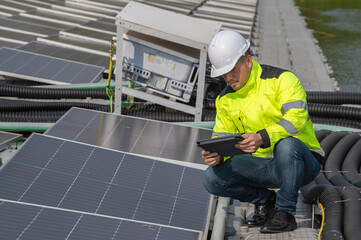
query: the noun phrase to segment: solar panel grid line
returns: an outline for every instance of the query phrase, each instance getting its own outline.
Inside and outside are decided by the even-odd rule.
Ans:
[[[112,237],[112,240],[113,240],[118,232],[123,221],[121,219],[117,227],[115,232],[114,233]]]
[[[147,121],[140,133],[132,147],[131,147],[130,151],[131,153],[139,140],[146,127],[148,124],[148,123]]]
[[[84,215],[85,214],[81,214],[77,221],[74,225],[70,232],[69,233],[65,240],[68,240],[70,236],[73,232],[77,226]]]
[[[199,170],[205,170],[207,166],[206,165],[202,165],[192,162],[187,162],[176,160],[171,159],[167,159],[160,157],[150,156],[146,156],[143,154],[132,153],[129,154],[139,157],[147,157],[156,161],[161,162],[169,163],[175,165],[183,166]],[[71,142],[78,143],[80,143],[84,145],[94,147],[94,144],[78,141],[71,139],[67,139],[65,138],[52,135],[45,135],[55,139],[64,140]],[[127,152],[107,147],[101,146],[96,146],[97,148],[123,153],[127,153]],[[61,116],[64,117],[65,115]]]
[[[165,144],[163,144],[158,156],[159,158],[161,156],[165,147]],[[166,143],[167,141],[167,140],[169,137],[171,133],[171,131],[173,127],[172,125],[171,128],[170,128],[165,140]]]
[[[180,187],[184,186],[183,181],[183,177],[180,177],[181,181],[177,179],[174,180],[175,186],[178,186],[176,194],[171,193],[167,192],[167,194],[163,194],[163,193],[158,191],[158,187],[154,188],[154,184],[163,183],[163,185],[169,184],[163,180],[170,178],[170,176],[175,177],[171,170],[169,176],[162,174],[164,179],[159,178],[159,173],[164,173],[165,168],[164,170],[161,169],[165,166],[159,164],[157,160],[146,159],[146,161],[152,164],[151,170],[148,170],[148,175],[146,180],[143,184],[142,195],[147,195],[147,199],[143,201],[143,197],[139,198],[137,205],[136,211],[131,210],[133,213],[133,219],[144,220],[150,219],[150,222],[154,221],[153,216],[149,217],[150,216],[146,214],[152,213],[154,207],[152,202],[149,202],[149,200],[154,201],[154,200],[165,201],[170,201],[165,206],[173,206],[173,208],[167,207],[165,212],[161,209],[155,212],[155,213],[160,215],[164,220],[158,221],[156,222],[161,224],[167,222],[171,222],[169,216],[173,217],[173,213],[178,200],[182,202],[186,201],[186,202],[191,205],[197,206],[201,205],[199,201],[203,201],[205,200],[200,200],[188,198],[190,195],[179,196]],[[54,137],[45,136],[37,134],[34,134],[31,138],[43,139],[41,140],[43,141],[37,144],[44,144],[50,142],[53,147],[53,151],[59,154],[66,152],[79,151],[78,146],[83,146],[82,148],[83,150],[88,149],[83,155],[82,158],[87,160],[82,160],[81,164],[77,164],[79,165],[73,174],[76,178],[70,179],[72,182],[71,184],[63,184],[65,186],[70,186],[66,188],[63,188],[65,193],[66,194],[60,193],[59,197],[54,200],[61,198],[60,202],[58,201],[50,204],[59,208],[64,208],[62,207],[74,209],[75,208],[71,206],[68,198],[68,202],[62,205],[63,200],[69,195],[70,199],[77,195],[78,194],[76,190],[69,194],[76,182],[78,186],[82,186],[76,181],[79,177],[79,181],[85,177],[80,175],[85,172],[84,167],[89,166],[91,157],[96,154],[94,150],[100,151],[99,149],[93,146],[80,143],[73,142],[73,144],[70,144],[71,142],[67,140],[61,139]],[[42,181],[38,181],[39,177],[39,173],[34,175],[34,180],[31,181],[32,192],[25,198],[21,197],[22,200],[26,202],[28,201],[32,201],[34,194],[36,195],[37,193],[35,190],[40,188],[43,192],[43,187],[40,183],[46,179],[48,184],[52,185],[53,183],[49,178],[43,177]],[[84,212],[94,212],[99,209],[103,206],[102,204],[103,200],[107,197],[106,195],[109,189],[114,185],[113,182],[114,179],[117,174],[114,174],[110,183],[104,183],[109,185],[107,185],[107,190],[101,190],[100,197],[97,197],[96,196],[96,200],[97,206],[89,208]],[[54,176],[54,174],[49,174],[49,170],[53,171],[54,166],[56,166],[56,162],[50,161],[48,160],[51,159],[56,158],[56,161],[59,161],[58,156],[54,156],[57,155],[53,153],[52,155],[48,154],[49,156],[41,160],[41,165],[46,166],[47,170],[41,170],[42,175]],[[144,165],[144,157],[136,161],[135,165],[132,163],[138,158],[129,159],[132,155],[127,154],[128,160],[128,166],[130,162],[136,167],[138,172],[139,166]],[[182,169],[182,175],[184,175],[185,167],[181,168],[181,166],[172,167],[172,163],[170,166],[167,166],[168,171],[172,169],[179,172],[179,169]],[[60,177],[62,183],[66,180],[64,174],[60,171],[62,174]],[[94,185],[94,181],[90,182],[90,178],[86,181],[90,187]],[[121,154],[120,152],[108,149],[107,151],[115,152],[113,154]],[[142,209],[141,214],[137,218],[138,209]],[[167,208],[173,209],[171,215],[168,211]],[[152,184],[151,189],[146,189],[151,182]],[[158,169],[157,172],[154,172],[154,166],[159,166],[155,169]],[[31,189],[28,185],[23,189]],[[89,195],[90,198],[93,199],[95,195]],[[34,164],[35,167],[39,168],[39,164]],[[24,164],[24,160],[21,160],[20,164]],[[194,228],[199,229],[199,224],[198,227],[191,227],[190,229]],[[54,146],[54,140],[58,145]],[[88,193],[89,191],[93,192],[93,189],[89,189]],[[15,163],[19,165],[19,160]],[[127,170],[123,169],[123,174]],[[123,180],[119,179],[121,183],[124,179],[123,176]],[[68,157],[69,156],[64,156],[63,159]],[[34,185],[39,182],[38,186]],[[104,210],[99,212],[105,213]],[[178,225],[176,226],[181,226],[178,221]],[[46,144],[43,148],[47,148]],[[72,149],[68,148],[72,145]],[[99,198],[100,200],[98,203],[97,200]],[[66,146],[64,143],[65,141],[67,144]],[[125,154],[123,154],[123,161]],[[86,187],[84,184],[82,188]],[[59,147],[60,144],[63,147]],[[45,162],[43,162],[47,159],[49,159]],[[118,170],[120,165],[118,164]],[[63,169],[64,172],[67,169]],[[62,166],[63,164],[56,167]],[[81,207],[77,210],[82,209]],[[25,164],[28,162],[26,160]],[[144,175],[143,173],[139,175]],[[124,177],[129,177],[128,175]],[[38,200],[37,200],[39,202],[43,202]],[[143,210],[145,212],[145,216],[144,214]],[[28,190],[25,191],[28,193]],[[50,205],[45,204],[46,206]],[[41,167],[40,165],[40,169],[42,169]],[[90,171],[89,169],[86,171]],[[22,145],[25,146],[26,144]],[[102,150],[105,151],[105,149]],[[13,181],[15,180],[10,180]],[[21,155],[20,158],[21,159]]]
[[[159,121],[128,116],[117,115],[91,110],[73,108],[61,119],[45,132],[46,135],[58,136],[62,138],[69,139],[98,146],[101,146],[126,152],[143,155],[195,163],[205,165],[200,156],[201,150],[196,145],[196,140],[210,137],[212,131],[207,129],[202,129],[194,127],[177,125]],[[76,119],[84,116],[96,116],[91,123],[87,122],[81,123]],[[66,133],[58,129],[70,129],[74,122],[79,125],[79,129],[72,129],[72,133]],[[114,119],[123,119],[121,125]],[[78,133],[75,140],[74,134],[74,130]],[[114,129],[109,130],[107,126]],[[107,139],[104,143],[105,135]]]
[[[110,215],[98,214],[87,212],[69,209],[63,208],[54,207],[45,205],[30,203],[26,202],[22,202],[6,199],[0,198],[1,203],[0,206],[4,203],[10,203],[18,205],[37,207],[37,208],[55,210],[64,212],[75,213],[82,215],[86,215],[98,217],[111,219],[123,221],[127,221],[147,225],[152,225],[161,227],[179,230],[192,232],[197,233],[202,233],[202,231],[198,230],[180,227],[170,225],[160,224],[157,223],[131,219],[113,216]]]
[[[21,240],[56,239],[85,239],[89,240],[116,239],[128,240],[141,239],[169,240],[200,239],[204,233],[197,231],[190,231],[187,229],[179,229],[151,224],[134,222],[127,220],[112,219],[99,216],[93,216],[86,213],[74,213],[60,210],[7,202],[0,202],[0,228],[2,231],[2,238],[7,239],[19,239],[21,233]],[[11,215],[6,218],[10,213]]]
[[[121,122],[122,122],[123,118],[119,120],[119,121],[108,136],[102,144],[101,146],[102,146],[106,145],[109,139],[111,139],[111,134],[112,136],[114,132]]]
[[[155,164],[155,161],[154,161],[148,174],[145,184],[143,188],[140,196],[136,207],[134,211],[133,215],[131,219],[134,219],[138,209],[143,196],[148,183],[150,178],[151,173],[152,173],[153,168]]]
[[[44,209],[45,208],[41,208],[39,212],[37,214],[31,221],[28,225],[18,237],[17,240],[20,239],[27,230],[37,218],[41,213]]]
[[[96,210],[95,213],[98,213],[99,208],[103,202],[105,198],[106,197],[109,190],[114,179],[117,174],[120,167],[121,166],[126,155],[124,154],[117,168],[117,169],[114,174],[109,185],[108,186],[108,187]]]
[[[41,169],[41,170],[36,177],[29,186],[23,193],[19,199],[17,200],[20,201],[21,201],[24,196],[28,191],[31,187],[36,181],[44,170],[45,170],[47,165],[51,162],[53,158],[57,153],[61,147],[62,147],[65,142],[64,140],[63,143],[61,145],[56,151],[47,163],[44,168]]]
[[[78,178],[82,172],[84,168],[94,152],[95,148],[93,148],[92,151],[88,157],[80,170],[71,184],[67,191],[63,196],[63,197],[60,201],[58,205],[58,207],[60,206],[63,201],[64,200]]]
[[[176,195],[172,210],[169,218],[168,225],[172,224],[171,223],[175,208],[177,201],[178,196],[180,191],[180,187],[183,180],[185,169],[185,167],[183,167],[182,176],[181,174],[180,184],[178,186]]]
[[[5,75],[22,77],[40,81],[47,81],[55,84],[64,83],[68,84],[73,83],[84,83],[93,82],[97,80],[104,70],[104,67],[62,59],[61,58],[51,57],[18,49],[1,48],[0,71],[5,73]]]
[[[83,132],[91,123],[97,116],[95,114],[93,117],[83,129],[76,135],[74,139],[69,139],[72,140],[76,141],[76,140]],[[64,117],[63,115],[62,118]]]

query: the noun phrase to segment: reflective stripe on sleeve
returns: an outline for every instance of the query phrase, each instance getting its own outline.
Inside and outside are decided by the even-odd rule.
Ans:
[[[281,119],[277,124],[283,127],[289,134],[293,135],[297,135],[299,134],[295,126],[289,121],[285,119]]]
[[[308,106],[307,106],[306,102],[299,100],[295,101],[294,101],[286,103],[282,105],[281,111],[283,115],[289,110],[293,108],[298,109],[303,109],[307,111],[308,111]]]

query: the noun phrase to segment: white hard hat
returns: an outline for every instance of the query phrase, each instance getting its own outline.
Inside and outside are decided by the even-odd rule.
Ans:
[[[212,65],[211,70],[211,77],[217,77],[222,75],[232,70],[234,67],[237,61],[248,49],[250,45],[249,41],[248,41],[240,34],[234,31],[228,30],[224,30],[217,33],[213,38],[209,45],[208,52],[208,56],[210,61]]]

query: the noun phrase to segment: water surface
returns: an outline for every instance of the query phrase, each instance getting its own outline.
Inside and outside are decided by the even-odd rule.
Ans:
[[[314,31],[314,37],[317,39],[322,50],[334,72],[334,76],[339,85],[341,91],[361,92],[361,0],[295,0],[297,6],[299,6],[303,16],[305,16],[308,27]]]

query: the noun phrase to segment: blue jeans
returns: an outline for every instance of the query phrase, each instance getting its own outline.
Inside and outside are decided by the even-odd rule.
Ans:
[[[275,207],[288,212],[294,215],[296,212],[296,205],[298,197],[298,191],[300,187],[305,185],[312,181],[319,173],[321,166],[314,156],[303,142],[293,137],[282,139],[274,146],[274,158],[261,158],[253,156],[249,154],[234,156],[216,166],[207,168],[203,178],[203,184],[207,191],[214,195],[233,198],[242,202],[257,203],[264,203],[268,198],[269,192],[268,188],[278,188],[276,203]]]

